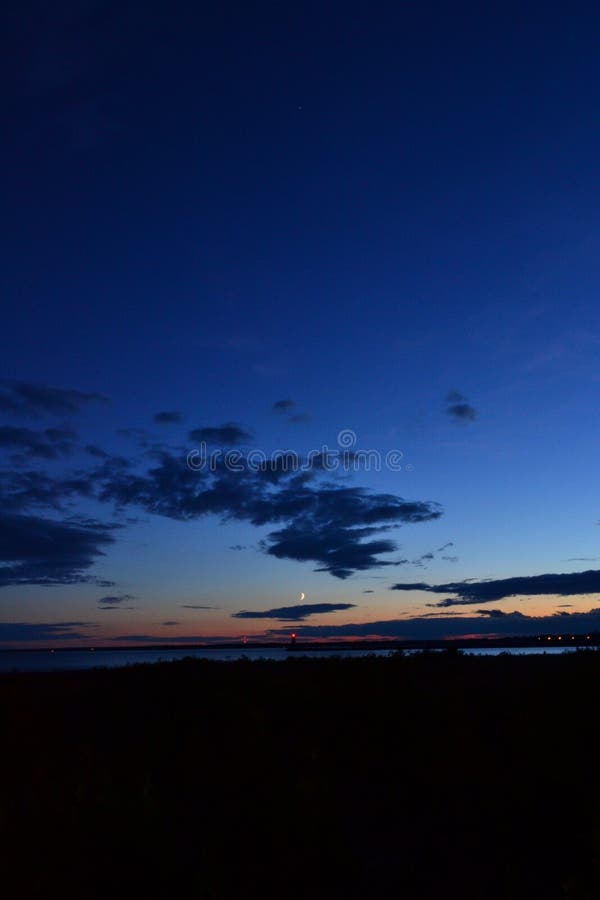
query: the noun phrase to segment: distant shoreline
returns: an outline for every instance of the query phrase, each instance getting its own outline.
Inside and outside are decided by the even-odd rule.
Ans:
[[[298,641],[292,646],[289,641],[269,642],[265,641],[247,642],[236,641],[213,643],[160,643],[99,645],[92,647],[85,645],[53,647],[49,646],[7,647],[0,648],[0,653],[31,652],[70,652],[86,650],[97,652],[160,650],[208,650],[271,649],[288,650],[295,653],[304,651],[333,650],[431,650],[450,649],[537,648],[544,646],[600,647],[600,632],[586,634],[541,635],[524,637],[480,638],[469,639],[453,638],[433,640],[402,640],[312,641]]]

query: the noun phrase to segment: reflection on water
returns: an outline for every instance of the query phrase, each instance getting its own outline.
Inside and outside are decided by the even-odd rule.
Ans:
[[[22,651],[12,650],[0,652],[0,672],[51,671],[77,670],[106,667],[115,668],[141,663],[152,663],[179,660],[187,657],[225,661],[242,659],[284,660],[291,656],[285,648],[253,648],[241,647],[230,649],[129,649],[107,650],[99,649],[94,652],[86,650]],[[577,652],[575,647],[519,647],[508,650],[504,648],[475,648],[461,651],[469,655],[493,656],[509,652],[515,655],[561,654],[567,652]],[[332,650],[306,650],[295,652],[292,657],[307,656],[318,658],[329,657],[359,657],[369,655],[385,656],[391,653],[389,649],[376,650],[336,649]],[[422,651],[409,650],[405,653],[417,653]]]

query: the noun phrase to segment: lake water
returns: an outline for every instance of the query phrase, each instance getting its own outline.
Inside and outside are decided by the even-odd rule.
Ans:
[[[105,667],[114,668],[141,663],[152,663],[179,660],[188,657],[224,661],[238,660],[243,657],[253,660],[284,660],[293,657],[308,656],[316,658],[333,657],[359,657],[369,655],[387,656],[390,649],[374,650],[341,649],[329,650],[303,650],[290,653],[284,648],[240,648],[231,649],[120,649],[76,650],[34,651],[10,650],[0,652],[0,672],[18,672],[79,670]],[[462,652],[471,655],[497,655],[508,652],[515,655],[548,654],[557,654],[574,651],[578,648],[564,647],[515,648],[473,648]],[[410,650],[404,652],[417,653],[422,651]]]

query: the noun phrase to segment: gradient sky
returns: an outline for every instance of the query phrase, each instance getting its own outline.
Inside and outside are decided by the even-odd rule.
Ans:
[[[89,3],[9,3],[2,13],[5,48],[1,56],[5,213],[2,217],[0,400],[0,644],[13,646],[273,635],[435,637],[471,633],[528,633],[599,629],[600,555],[598,477],[600,371],[599,14],[590,4],[332,3]],[[337,445],[342,430],[355,433],[353,449],[403,453],[399,470],[271,472],[190,471],[185,457],[207,437],[209,449],[292,450],[301,456]]]

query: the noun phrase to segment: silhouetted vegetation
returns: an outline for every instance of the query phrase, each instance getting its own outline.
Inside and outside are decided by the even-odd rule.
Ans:
[[[600,706],[600,652],[580,652],[562,656],[474,658],[456,653],[347,660],[292,658],[286,662],[221,663],[194,660],[125,669],[66,673],[5,675],[0,678],[3,756],[0,819],[3,895],[12,898],[267,898],[476,898],[597,900],[599,896],[600,812],[598,798],[598,710]]]

